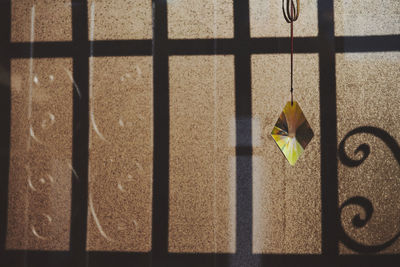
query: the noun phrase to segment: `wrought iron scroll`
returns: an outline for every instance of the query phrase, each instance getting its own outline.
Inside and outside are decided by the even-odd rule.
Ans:
[[[364,133],[370,134],[382,140],[391,151],[398,164],[400,165],[400,147],[396,140],[388,133],[382,129],[376,127],[366,126],[362,126],[354,129],[347,134],[339,144],[339,160],[345,165],[349,167],[356,167],[361,165],[368,157],[371,151],[369,144],[364,143],[358,146],[355,151],[355,154],[362,153],[361,159],[353,159],[348,156],[345,151],[345,143],[353,135]],[[357,252],[364,253],[377,253],[391,246],[400,236],[400,232],[396,233],[394,237],[384,243],[376,245],[368,245],[360,243],[350,237],[343,228],[343,224],[341,222],[339,231],[340,233],[340,240],[349,248]],[[341,215],[344,208],[351,205],[356,205],[361,207],[365,213],[365,218],[361,218],[360,214],[356,214],[352,219],[352,225],[356,228],[361,228],[365,226],[372,217],[374,210],[373,205],[369,199],[361,196],[355,196],[346,200],[339,208],[339,216]]]

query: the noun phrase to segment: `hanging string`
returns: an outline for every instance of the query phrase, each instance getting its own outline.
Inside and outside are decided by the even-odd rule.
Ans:
[[[294,4],[294,0],[282,0],[282,8],[284,17],[286,21],[286,22],[290,23],[291,46],[291,72],[290,77],[291,83],[290,87],[291,99],[291,105],[293,105],[293,50],[294,52],[293,45],[293,22],[297,20],[299,15],[300,9],[299,0],[296,0],[296,5]]]

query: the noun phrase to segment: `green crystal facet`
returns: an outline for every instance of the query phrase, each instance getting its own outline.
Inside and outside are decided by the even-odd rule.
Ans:
[[[273,138],[284,155],[291,165],[295,165],[295,164],[312,138],[313,138],[314,134],[301,109],[297,102],[294,101],[292,105],[291,102],[287,102],[284,108],[271,133]]]

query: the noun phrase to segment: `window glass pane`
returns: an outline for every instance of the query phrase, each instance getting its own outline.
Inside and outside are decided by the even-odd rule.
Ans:
[[[177,39],[198,38],[233,38],[233,5],[232,0],[205,0],[201,1],[193,0],[173,0],[168,2],[168,34],[169,38]]]
[[[150,0],[88,0],[89,26],[89,40],[115,40],[138,39],[152,39],[152,5]]]
[[[270,134],[287,101],[290,101],[290,54],[280,55],[252,55],[252,102],[253,124],[253,253],[285,253],[316,254],[321,252],[321,220],[320,167],[321,157],[320,152],[319,87],[318,58],[317,54],[309,54],[295,55],[294,82],[294,100],[298,102],[305,116],[314,132],[314,137],[294,167],[289,164]]]
[[[356,1],[352,0],[335,0],[334,4],[335,16],[335,34],[339,36],[354,35],[377,35],[400,34],[400,1],[396,0],[387,0],[383,1],[369,0]]]
[[[363,144],[370,146],[370,153],[360,165],[355,167],[346,166],[343,161],[339,161],[338,171],[339,189],[339,205],[353,196],[360,196],[368,199],[373,204],[373,213],[371,218],[364,227],[357,228],[352,225],[352,218],[360,212],[361,218],[365,218],[365,211],[360,206],[354,205],[344,208],[341,221],[345,230],[351,238],[362,244],[369,245],[375,245],[382,244],[388,241],[400,231],[399,219],[400,215],[400,198],[398,197],[400,189],[400,167],[389,147],[395,146],[384,143],[390,138],[384,135],[375,136],[383,131],[399,142],[400,138],[400,110],[399,106],[400,92],[398,86],[400,82],[399,52],[389,52],[385,53],[349,53],[336,55],[337,93],[338,143],[342,141],[349,132],[359,127],[365,127],[360,132],[349,137],[345,143],[344,150],[339,149],[339,158],[342,158],[344,153],[353,160],[359,160],[364,157],[361,151],[357,153],[356,149]],[[383,253],[400,253],[400,240],[397,240],[393,245],[383,251]],[[341,244],[340,252],[344,254],[355,253]]]
[[[235,147],[234,70],[232,56],[184,56],[170,58],[170,172],[169,252],[235,252],[236,206],[235,201],[236,190]]]
[[[89,166],[88,227],[87,246],[88,250],[148,251],[151,249],[151,220],[152,198],[153,118],[152,57],[105,57],[103,58],[90,58],[91,73],[90,78],[90,121]]]
[[[250,28],[252,37],[286,37],[290,36],[290,25],[284,20],[282,9],[282,0],[267,1],[263,0],[249,0],[250,4]],[[300,0],[300,14],[298,19],[294,24],[294,36],[316,36],[318,33],[318,23],[317,4],[317,0]]]
[[[11,61],[11,114],[10,155],[7,241],[6,245],[7,249],[50,250],[69,250],[70,208],[71,203],[72,153],[72,100],[73,86],[71,70],[72,64],[72,59],[57,58],[59,59],[15,59]]]
[[[73,39],[72,38],[71,0],[13,0],[11,13],[12,17],[11,24],[11,39],[13,42],[46,41],[64,41]]]

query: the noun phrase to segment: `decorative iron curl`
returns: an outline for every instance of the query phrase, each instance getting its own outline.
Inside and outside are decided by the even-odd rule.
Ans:
[[[296,4],[294,4],[294,0],[282,0],[282,9],[285,20],[289,23],[293,22],[297,20],[300,12],[300,7],[299,0],[296,0]],[[292,11],[291,8],[293,8],[293,13],[290,11]]]
[[[366,126],[362,126],[354,129],[348,133],[346,135],[339,145],[339,157],[341,162],[345,165],[351,167],[356,167],[362,164],[368,157],[370,153],[370,149],[369,145],[364,143],[357,147],[355,154],[362,152],[362,158],[358,160],[353,159],[348,156],[345,151],[345,141],[352,136],[361,133],[367,133],[375,136],[382,140],[391,151],[398,164],[400,165],[400,147],[394,138],[384,130],[376,127]],[[340,223],[340,239],[348,248],[361,253],[376,253],[385,249],[392,245],[400,236],[400,231],[391,239],[384,243],[376,245],[368,245],[362,244],[351,238],[345,231],[342,223]],[[340,217],[344,208],[351,205],[356,205],[362,207],[366,215],[364,219],[360,218],[360,214],[356,214],[352,219],[352,225],[357,228],[361,228],[365,226],[371,218],[374,210],[371,201],[364,197],[360,196],[355,196],[345,201],[339,208],[339,215]]]

